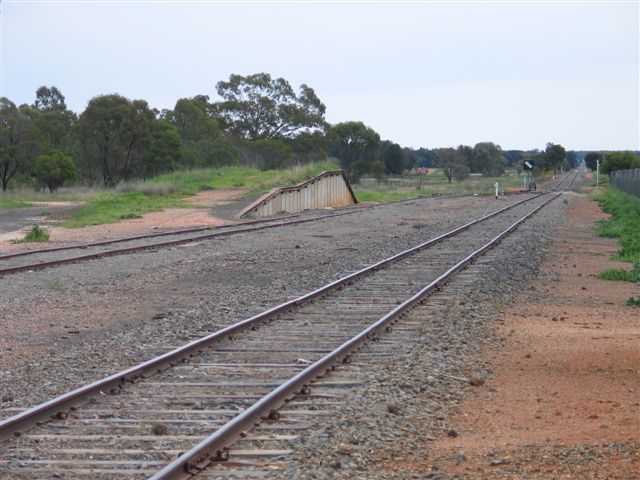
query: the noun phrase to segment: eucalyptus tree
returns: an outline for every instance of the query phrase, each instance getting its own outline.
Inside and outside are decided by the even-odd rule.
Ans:
[[[350,121],[337,124],[332,127],[330,132],[330,136],[333,145],[332,152],[340,161],[341,168],[346,172],[350,181],[357,183],[361,175],[369,171],[372,163],[379,159],[380,147],[380,135],[372,129],[361,122]]]
[[[381,143],[380,155],[380,159],[385,166],[385,172],[388,174],[398,175],[402,173],[404,169],[404,154],[401,146],[398,144],[388,140],[386,140]]]
[[[115,187],[119,181],[132,178],[137,167],[136,163],[142,159],[148,148],[152,139],[155,120],[155,116],[144,100],[130,100],[117,94],[93,97],[78,121],[78,132],[83,154],[91,165],[95,166],[100,173],[105,187]]]
[[[26,150],[26,144],[29,134],[30,118],[10,100],[5,97],[0,97],[0,181],[2,185],[2,191],[6,191],[10,182],[20,171],[29,159]]]
[[[165,118],[174,126],[183,143],[183,150],[181,162],[184,166],[190,167],[197,166],[219,166],[236,164],[239,160],[239,154],[221,130],[217,119],[212,116],[213,107],[206,96],[201,95],[191,98],[183,98],[178,100],[173,110],[165,114]]]
[[[566,159],[566,150],[562,145],[556,144],[549,142],[546,146],[544,159],[545,167],[546,169],[553,169],[555,173],[562,166]]]
[[[298,94],[284,78],[272,78],[268,73],[258,73],[252,75],[244,76],[232,74],[228,81],[220,81],[216,86],[217,93],[223,100],[214,105],[223,127],[235,136],[251,140],[292,138],[304,131],[324,130],[325,126],[324,116],[326,108],[316,95],[313,89],[302,83]]]
[[[471,172],[477,172],[481,173],[485,176],[490,176],[503,175],[505,168],[505,160],[503,156],[501,147],[491,142],[479,142],[474,146],[471,158]]]
[[[451,183],[453,179],[460,182],[468,177],[470,171],[468,161],[461,150],[449,147],[451,148],[442,148],[435,150],[437,157],[436,166],[442,169],[449,183]]]

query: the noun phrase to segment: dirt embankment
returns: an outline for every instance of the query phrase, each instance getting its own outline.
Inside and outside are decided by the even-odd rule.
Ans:
[[[484,356],[492,365],[493,375],[485,384],[473,390],[453,422],[456,434],[427,446],[436,472],[472,478],[640,478],[640,309],[624,305],[627,299],[638,294],[635,284],[600,280],[595,277],[601,269],[628,265],[610,260],[618,248],[615,240],[600,238],[593,233],[593,224],[603,216],[596,203],[577,197],[568,208],[567,221],[560,228],[545,262],[539,280],[504,316],[500,329],[504,343],[487,349]]]

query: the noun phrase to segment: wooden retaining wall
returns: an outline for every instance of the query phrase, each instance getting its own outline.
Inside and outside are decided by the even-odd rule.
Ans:
[[[332,207],[340,207],[357,203],[355,196],[344,173],[340,171],[327,171],[309,180],[294,186],[274,189],[261,197],[240,212],[239,217],[247,216],[259,218],[285,213],[296,213],[308,210]]]

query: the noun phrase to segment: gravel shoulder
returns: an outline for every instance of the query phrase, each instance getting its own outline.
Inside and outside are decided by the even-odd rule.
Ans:
[[[471,391],[452,420],[458,437],[446,437],[430,447],[437,470],[470,478],[477,477],[510,478],[514,476],[530,478],[639,478],[640,467],[640,309],[624,305],[628,297],[637,295],[637,286],[631,283],[603,281],[595,277],[600,270],[628,265],[610,260],[617,250],[616,240],[596,237],[593,230],[594,222],[604,217],[596,203],[577,196],[569,205],[566,219],[553,235],[552,242],[537,281],[523,292],[501,318],[498,332],[503,342],[488,345],[480,359],[490,364],[493,373],[482,387]]]

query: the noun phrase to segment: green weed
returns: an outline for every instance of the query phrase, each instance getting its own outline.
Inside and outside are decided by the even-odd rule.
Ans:
[[[22,239],[11,240],[11,243],[18,244],[18,243],[37,242],[44,242],[49,241],[50,235],[49,230],[36,224],[28,231]]]
[[[640,271],[611,268],[602,271],[597,274],[599,279],[614,281],[619,281],[636,282],[640,280]]]
[[[640,307],[640,296],[636,298],[632,297],[629,298],[626,303],[629,306]]]

